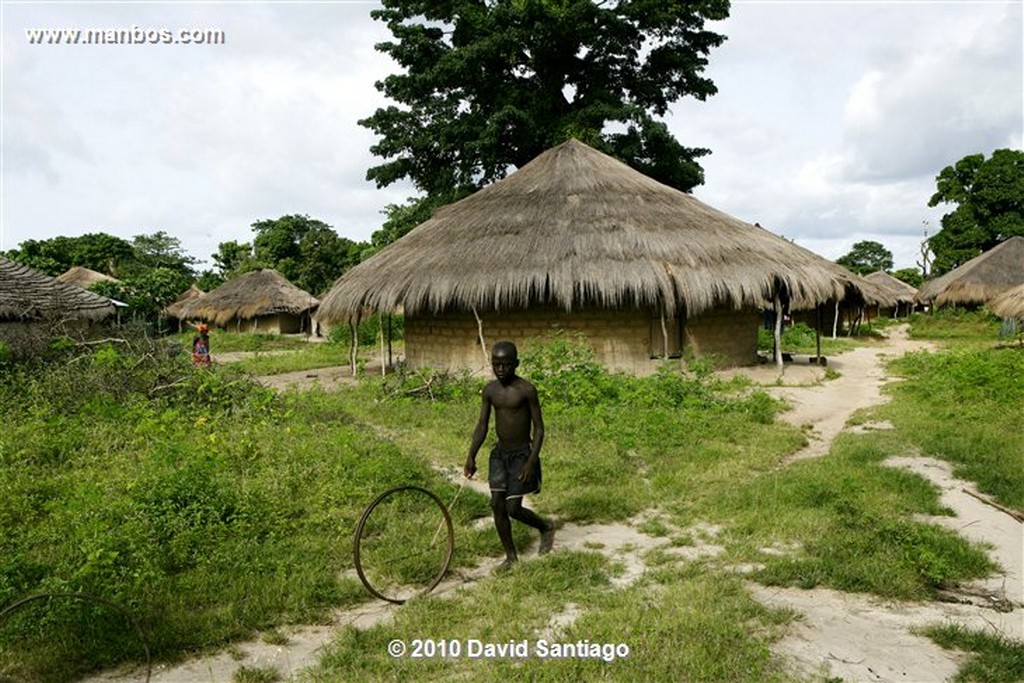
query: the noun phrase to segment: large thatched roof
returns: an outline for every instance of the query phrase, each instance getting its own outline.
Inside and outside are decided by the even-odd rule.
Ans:
[[[197,285],[193,284],[186,291],[179,295],[177,299],[166,307],[164,312],[167,316],[179,319],[182,319],[182,310],[186,304],[205,294]]]
[[[988,302],[987,307],[991,312],[1000,317],[1006,319],[1014,318],[1019,319],[1024,319],[1024,283],[1007,291]]]
[[[115,305],[111,300],[71,284],[60,282],[55,278],[0,256],[0,320],[35,320],[51,318],[100,320],[115,313]]]
[[[911,285],[896,278],[883,271],[880,270],[863,277],[867,280],[889,291],[894,298],[900,303],[913,303],[917,294],[918,290]]]
[[[203,295],[185,303],[180,310],[180,318],[196,318],[222,325],[235,318],[245,319],[278,313],[302,314],[317,306],[320,302],[310,294],[293,285],[278,272],[271,269],[261,269],[246,273]]]
[[[67,271],[56,277],[58,281],[74,285],[85,289],[98,282],[120,282],[117,279],[91,269],[81,266],[73,266]]]
[[[948,305],[981,305],[1017,285],[1024,284],[1024,236],[1014,236],[947,273],[923,284],[917,296],[918,301],[932,303],[937,306]]]
[[[506,178],[436,212],[434,216],[391,245],[343,275],[324,298],[319,314],[327,321],[343,319],[365,308],[388,311],[402,305],[407,313],[452,309],[477,310],[521,308],[549,302],[568,310],[583,305],[609,306],[664,305],[670,313],[681,306],[691,316],[716,306],[759,307],[778,283],[788,288],[794,300],[820,301],[845,295],[847,280],[825,265],[826,260],[779,237],[703,204],[692,196],[666,186],[573,139],[547,151]]]

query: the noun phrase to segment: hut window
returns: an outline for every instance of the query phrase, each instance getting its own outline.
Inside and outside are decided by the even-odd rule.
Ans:
[[[651,359],[667,357],[674,358],[680,358],[682,354],[682,338],[683,320],[679,317],[662,316],[659,311],[654,311],[651,316],[650,333],[650,355]],[[666,340],[667,342],[667,354],[666,351]]]

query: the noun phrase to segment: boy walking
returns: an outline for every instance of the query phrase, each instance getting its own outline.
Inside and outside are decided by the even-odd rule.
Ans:
[[[500,341],[494,345],[492,352],[492,368],[496,377],[483,390],[481,412],[474,433],[464,468],[464,475],[471,479],[476,472],[476,456],[487,435],[492,407],[494,411],[498,443],[490,454],[488,476],[491,493],[491,503],[496,529],[507,556],[501,567],[507,569],[518,560],[511,529],[511,519],[515,519],[540,531],[539,555],[551,551],[555,533],[554,527],[522,504],[524,495],[541,492],[541,468],[539,456],[544,436],[544,428],[536,387],[515,373],[519,363],[516,346],[510,341]]]

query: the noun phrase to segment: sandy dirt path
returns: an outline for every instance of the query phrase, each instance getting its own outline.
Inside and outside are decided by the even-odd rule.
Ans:
[[[837,677],[847,681],[944,681],[955,675],[963,655],[944,650],[914,630],[925,626],[952,623],[1017,639],[1024,639],[1024,528],[1019,521],[963,491],[978,492],[973,484],[954,478],[949,463],[909,454],[889,458],[885,464],[910,470],[931,481],[941,492],[942,504],[956,512],[955,517],[936,517],[927,519],[991,547],[990,555],[1003,569],[995,575],[947,596],[953,602],[907,603],[822,589],[770,588],[750,583],[751,592],[767,605],[794,609],[804,617],[773,649],[791,662],[794,671],[816,678]],[[849,428],[847,422],[856,411],[888,400],[880,388],[888,380],[884,368],[886,359],[932,346],[907,339],[905,326],[892,329],[889,338],[877,347],[861,348],[829,360],[829,366],[841,376],[824,382],[825,370],[811,365],[788,365],[780,379],[777,369],[764,366],[752,370],[751,377],[765,385],[780,381],[783,386],[765,386],[770,393],[786,400],[793,408],[781,415],[784,420],[808,431],[809,445],[791,457],[791,461],[826,455],[834,438],[844,430],[888,429],[887,423],[869,423]]]
[[[886,464],[915,471],[933,482],[942,493],[942,503],[956,512],[956,516],[930,519],[954,529],[972,539],[989,544],[1002,572],[949,597],[959,602],[905,603],[823,589],[770,588],[749,582],[750,593],[767,605],[791,608],[803,616],[773,648],[795,674],[818,680],[836,676],[848,681],[893,681],[922,683],[947,680],[955,674],[963,656],[942,649],[913,630],[931,624],[954,623],[1019,639],[1024,638],[1024,548],[1022,523],[962,492],[974,486],[954,478],[947,463],[906,454],[890,459]],[[886,429],[886,424],[846,425],[853,413],[887,400],[880,387],[888,380],[883,368],[887,358],[930,346],[907,338],[905,327],[894,328],[886,341],[829,359],[829,367],[840,376],[826,381],[824,368],[799,361],[786,365],[782,376],[774,366],[746,368],[722,374],[743,373],[792,406],[783,419],[808,431],[809,444],[790,460],[825,456],[834,438],[845,429]],[[315,663],[337,629],[348,625],[364,628],[390,620],[400,607],[377,602],[334,613],[329,624],[279,629],[288,641],[282,645],[257,640],[236,645],[231,652],[200,658],[175,666],[155,667],[151,680],[155,683],[228,683],[239,667],[274,667],[286,678]],[[666,539],[647,536],[636,529],[642,518],[626,524],[577,526],[567,525],[558,531],[556,549],[599,550],[625,568],[615,585],[628,586],[647,570],[642,555],[658,546],[683,558],[714,557],[724,549],[714,542],[719,528],[705,524],[689,531],[702,542],[687,548],[668,548]],[[261,378],[262,383],[281,389],[301,389],[319,386],[327,391],[353,381],[347,368],[328,368]],[[500,559],[491,557],[476,567],[453,572],[434,592],[450,596],[492,573]],[[102,674],[87,683],[143,681],[145,677],[137,671]],[[551,618],[548,629],[557,630],[571,624],[578,612],[572,606]],[[476,481],[467,484],[482,491],[487,484]]]

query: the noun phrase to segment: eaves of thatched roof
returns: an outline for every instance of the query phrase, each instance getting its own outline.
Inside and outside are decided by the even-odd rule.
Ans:
[[[669,314],[680,308],[691,316],[717,306],[758,307],[780,285],[796,300],[818,302],[845,296],[848,282],[825,264],[830,262],[768,231],[729,216],[687,194],[661,184],[578,141],[571,140],[545,152],[508,177],[440,210],[429,220],[339,278],[321,304],[320,316],[329,321],[344,319],[366,308],[383,311],[403,306],[406,313],[523,308],[538,304],[553,304],[567,310],[581,306],[664,306]]]
[[[988,302],[987,307],[993,314],[1005,319],[1024,319],[1024,283],[1006,291]]]
[[[280,313],[300,315],[316,307],[320,302],[309,293],[296,287],[275,270],[261,269],[246,273],[205,294],[185,303],[180,310],[180,318],[196,318],[223,325],[235,318],[244,319]]]
[[[115,313],[115,303],[106,298],[71,284],[60,282],[55,278],[21,264],[0,256],[0,320],[82,319],[98,321]]]
[[[883,271],[880,270],[863,277],[867,280],[876,284],[889,291],[896,299],[900,303],[913,303],[917,294],[918,290],[911,285],[896,278]]]
[[[1016,286],[1024,283],[1024,236],[1014,236],[947,273],[923,284],[918,293],[917,301],[938,305],[980,305]]]
[[[59,281],[86,289],[97,282],[120,282],[117,279],[94,270],[80,266],[74,266],[55,278]]]
[[[167,316],[179,319],[183,318],[182,311],[186,303],[188,303],[205,294],[197,285],[193,284],[186,291],[179,295],[177,299],[166,307],[164,312]]]

